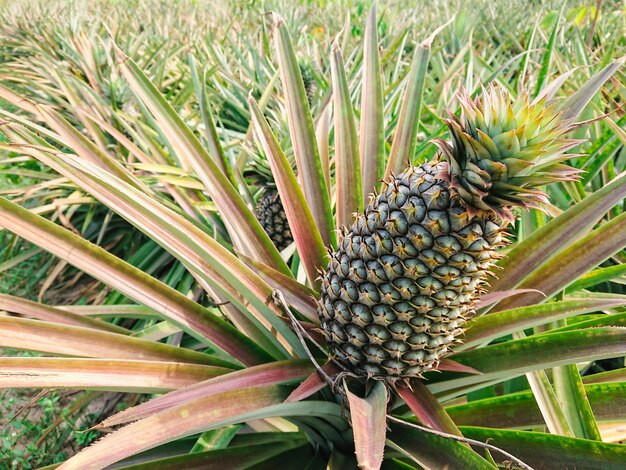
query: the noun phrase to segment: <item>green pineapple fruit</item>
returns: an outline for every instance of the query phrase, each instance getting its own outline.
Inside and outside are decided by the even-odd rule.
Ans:
[[[275,188],[268,187],[257,204],[255,209],[257,217],[262,226],[278,250],[281,251],[287,247],[293,240],[293,239],[288,223],[287,217],[279,195]]]
[[[344,228],[323,279],[319,309],[322,327],[337,359],[358,375],[393,381],[411,378],[438,367],[439,362],[461,338],[468,320],[474,316],[476,302],[499,255],[496,250],[507,242],[505,231],[516,208],[539,208],[547,202],[547,195],[537,187],[548,183],[575,179],[578,171],[561,163],[569,156],[565,152],[579,143],[563,135],[571,129],[571,121],[565,120],[554,105],[543,102],[529,103],[525,94],[513,102],[507,92],[492,86],[476,101],[461,93],[462,117],[451,116],[446,122],[452,136],[452,144],[437,142],[440,152],[435,160],[417,167],[411,166],[402,173],[387,180],[381,194],[372,197],[363,214],[359,214],[350,228]]]
[[[276,187],[269,164],[265,156],[260,153],[253,153],[248,168],[244,173],[244,177],[253,185],[261,189],[261,195],[256,204],[255,209],[255,214],[261,225],[268,235],[270,239],[279,251],[283,250],[294,241],[289,226],[286,213]]]

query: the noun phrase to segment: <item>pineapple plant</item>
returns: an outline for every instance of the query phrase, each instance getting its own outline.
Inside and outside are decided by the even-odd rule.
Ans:
[[[467,322],[474,317],[476,301],[486,290],[487,280],[500,256],[498,249],[507,243],[506,229],[514,219],[514,209],[542,208],[549,200],[540,187],[549,183],[574,180],[579,171],[562,163],[571,156],[565,152],[580,143],[566,137],[572,122],[555,105],[542,100],[531,103],[525,92],[515,101],[501,87],[491,86],[474,100],[464,92],[459,99],[463,111],[460,118],[451,113],[446,121],[453,142],[437,141],[441,150],[434,160],[416,167],[410,166],[398,175],[389,177],[379,195],[372,195],[370,202],[349,228],[343,230],[324,276],[319,307],[321,325],[337,359],[351,368],[359,375],[391,381],[420,377],[428,370],[436,369],[440,361],[462,337]]]
[[[626,297],[586,289],[624,273],[620,250],[626,245],[626,217],[614,211],[626,195],[626,175],[614,175],[603,150],[594,149],[589,166],[606,168],[579,184],[567,182],[577,174],[564,164],[572,120],[624,61],[612,61],[583,85],[574,75],[556,78],[536,101],[469,86],[478,98],[459,97],[462,113],[448,116],[447,134],[437,118],[419,116],[423,107],[434,111],[445,72],[429,80],[446,59],[429,66],[431,39],[417,46],[409,73],[383,88],[375,14],[372,9],[365,31],[365,50],[343,63],[341,46],[331,48],[333,124],[310,115],[304,82],[286,25],[276,17],[272,35],[281,88],[269,84],[262,96],[276,103],[269,114],[252,97],[248,101],[254,137],[263,148],[294,239],[296,251],[280,253],[255,216],[250,192],[233,164],[241,139],[217,145],[235,134],[196,116],[195,100],[179,94],[170,104],[137,61],[118,50],[109,35],[102,38],[142,110],[130,134],[136,146],[120,138],[119,147],[76,131],[77,119],[63,119],[55,106],[36,107],[0,88],[21,116],[2,110],[3,150],[42,162],[73,183],[77,194],[88,195],[129,221],[178,263],[165,274],[123,260],[39,215],[10,194],[0,196],[0,226],[38,245],[118,291],[119,304],[48,306],[7,295],[0,297],[0,308],[18,315],[0,317],[0,347],[39,350],[44,357],[0,358],[2,387],[61,388],[152,394],[149,400],[105,420],[97,429],[108,428],[113,432],[60,465],[61,470],[110,468],[349,468],[386,469],[535,467],[620,468],[626,456],[625,446],[606,442],[598,427],[626,419],[624,370],[587,374],[598,360],[624,357]],[[549,191],[559,209],[550,208],[551,219],[530,233],[511,228],[517,207],[533,209],[547,204],[540,186],[558,181]],[[389,155],[385,152],[383,108],[388,92],[401,106]],[[280,145],[273,115],[282,108],[288,116],[291,145]],[[342,388],[349,410],[326,385],[342,368],[360,380],[332,383]],[[188,92],[204,93],[201,82],[183,85],[191,59],[170,70]],[[542,101],[543,96],[557,93],[564,82],[579,90],[564,103]],[[499,248],[517,235],[482,297]],[[407,327],[424,329],[427,347],[412,349]],[[365,364],[367,341],[381,345],[386,356]],[[439,141],[439,149],[416,143],[420,126]],[[406,309],[399,297],[418,289],[405,303],[433,306],[424,314]],[[354,113],[354,92],[362,91],[359,133]],[[169,173],[158,185],[143,177],[148,171]],[[368,236],[392,253],[369,253]],[[297,169],[290,164],[283,147],[293,149]],[[98,120],[93,136],[112,128]],[[328,118],[328,101],[319,100],[320,112]],[[173,286],[175,274],[185,273],[186,282]],[[133,316],[133,330],[116,320]],[[383,294],[372,305],[364,298],[379,292]],[[527,387],[513,395],[520,378]],[[31,84],[47,90],[47,79]],[[378,192],[365,207],[365,195]],[[169,13],[174,22],[187,16]],[[416,248],[419,239],[433,246]],[[136,158],[142,166],[124,164]]]

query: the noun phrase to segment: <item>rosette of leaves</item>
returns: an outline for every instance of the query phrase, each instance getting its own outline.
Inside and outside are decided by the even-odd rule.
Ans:
[[[205,306],[71,232],[6,199],[0,197],[0,226],[46,249],[128,297],[130,304],[105,307],[43,305],[10,296],[0,296],[0,308],[18,315],[0,317],[0,346],[44,352],[45,357],[0,358],[2,387],[78,388],[155,394],[153,398],[106,420],[100,426],[113,432],[60,465],[60,469],[117,468],[370,468],[493,468],[513,464],[523,467],[620,468],[626,455],[625,446],[602,442],[601,424],[626,420],[624,369],[588,375],[583,373],[596,361],[625,355],[625,296],[590,292],[589,288],[624,274],[623,263],[597,268],[626,246],[626,217],[615,210],[626,195],[626,176],[597,173],[599,181],[559,182],[549,191],[560,206],[548,206],[548,222],[537,216],[534,230],[516,231],[488,293],[471,303],[476,313],[460,344],[439,360],[435,370],[388,387],[384,381],[355,374],[343,361],[336,362],[322,335],[317,309],[322,284],[318,273],[329,266],[329,248],[338,250],[337,229],[354,223],[354,212],[362,213],[366,194],[381,190],[380,178],[402,172],[413,156],[433,36],[418,45],[404,87],[400,113],[390,154],[385,156],[383,94],[374,9],[367,20],[362,67],[360,125],[357,129],[342,53],[336,45],[331,52],[334,115],[332,160],[316,135],[296,57],[284,21],[273,15],[273,37],[300,184],[271,128],[253,98],[248,102],[256,137],[265,150],[294,238],[297,255],[285,262],[244,200],[214,131],[206,134],[206,147],[131,58],[116,50],[123,76],[169,146],[176,163],[192,173],[207,195],[228,237],[221,236],[208,217],[199,217],[185,190],[170,198],[148,185],[49,107],[37,107],[37,116],[47,127],[26,119],[6,123],[1,130],[10,143],[2,146],[42,161],[137,227],[179,260],[214,302]],[[598,72],[569,98],[554,105],[560,118],[573,120],[623,61],[614,61]],[[153,320],[145,329],[132,332],[106,320],[121,315]],[[450,164],[458,148],[455,133],[457,118],[449,118],[453,136],[441,157]],[[479,199],[489,168],[478,173],[467,193]],[[558,80],[536,99],[553,99]],[[602,161],[601,151],[592,146],[590,157]],[[520,377],[526,377],[520,392],[514,393]],[[600,138],[611,140],[611,127]]]

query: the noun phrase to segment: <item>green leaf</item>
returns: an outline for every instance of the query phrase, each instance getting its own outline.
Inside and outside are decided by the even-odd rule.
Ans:
[[[537,289],[549,297],[564,289],[582,275],[602,262],[626,246],[626,213],[622,213],[601,226],[555,255],[549,258],[520,284],[521,288]],[[506,299],[499,303],[495,309],[499,310],[529,305],[543,301],[544,297],[535,293],[526,293],[515,297]],[[579,256],[584,252],[586,256]]]
[[[462,443],[440,436],[415,429],[392,421],[388,438],[388,446],[402,455],[405,459],[409,459],[417,464],[422,468],[433,469],[441,469],[448,468],[452,469],[493,470],[493,466]]]
[[[274,39],[281,78],[285,94],[290,131],[299,178],[301,179],[304,194],[325,246],[336,246],[336,236],[328,190],[324,176],[316,139],[314,127],[299,67],[288,30],[283,19],[275,12],[272,16],[275,30]]]
[[[268,356],[254,343],[240,333],[236,329],[184,295],[175,290],[73,233],[5,199],[0,197],[0,226],[1,226],[34,243],[89,274],[125,294],[130,298],[151,308],[187,332],[201,341],[209,340],[245,364],[257,364],[268,360]]]
[[[279,387],[271,386],[238,389],[219,393],[179,405],[124,427],[110,434],[63,463],[64,470],[96,468],[103,468],[137,453],[177,439],[245,420],[246,415],[269,406],[278,404],[285,398],[285,392]]]
[[[194,56],[188,52],[187,61],[191,74],[194,87],[197,96],[200,114],[204,125],[204,137],[209,147],[208,152],[215,160],[223,174],[227,176],[231,183],[235,185],[235,180],[230,163],[223,150],[219,138],[209,107],[207,94],[206,77],[200,78],[197,69]]]
[[[534,428],[543,429],[544,421],[532,392],[527,391],[473,401],[465,404],[447,407],[446,410],[452,419],[460,426],[473,426],[522,429],[527,428]],[[615,383],[586,384],[584,388],[594,414],[599,421],[620,421],[626,419],[626,382],[619,382]]]
[[[614,279],[626,275],[626,264],[620,264],[618,265],[596,269],[580,277],[566,289],[569,292],[573,292],[585,289],[604,282],[609,282]]]
[[[557,320],[611,308],[626,306],[626,299],[615,299],[611,298],[601,299],[586,299],[573,299],[530,306],[490,313],[474,319],[466,333],[464,342],[456,351],[468,349],[518,331],[549,323]]]
[[[319,285],[318,274],[327,264],[327,253],[320,233],[301,189],[288,161],[270,127],[253,98],[249,97],[248,101],[253,125],[258,139],[261,143],[270,165],[289,224],[290,229],[311,284]]]
[[[0,366],[3,372],[0,376],[0,388],[61,388],[136,393],[161,393],[189,386],[201,381],[227,373],[230,370],[221,367],[175,362],[163,362],[151,360],[92,358],[1,357]]]
[[[364,37],[363,74],[363,82],[361,98],[360,144],[359,149],[362,178],[362,198],[365,202],[369,194],[377,189],[384,172],[385,156],[383,89],[379,56],[376,15],[376,4],[373,3],[367,18]]]
[[[463,427],[462,430],[465,436],[478,440],[484,441],[489,440],[490,444],[503,449],[521,459],[536,470],[561,469],[565,468],[615,470],[623,469],[623,465],[626,460],[626,445],[609,444],[581,439],[569,438],[534,432],[514,431],[506,431],[484,428]]]
[[[127,329],[99,320],[93,319],[60,309],[14,296],[4,294],[0,294],[0,310],[4,310],[8,312],[20,314],[28,317],[55,323],[77,326],[116,333],[125,335],[130,333]]]
[[[418,46],[414,55],[408,80],[408,84],[405,90],[400,113],[384,176],[388,177],[392,174],[398,174],[404,170],[408,161],[412,158],[417,137],[426,74],[428,67],[432,39],[430,38]]]
[[[308,361],[304,360],[296,361],[280,361],[253,367],[218,377],[214,380],[208,380],[153,399],[127,409],[104,420],[98,427],[110,427],[138,420],[186,402],[218,393],[250,387],[270,385],[299,380],[309,374],[312,367]]]
[[[28,350],[67,356],[164,361],[179,362],[212,365],[223,367],[237,367],[234,364],[214,358],[210,355],[187,349],[121,334],[81,327],[15,317],[0,317],[0,347]]]
[[[453,435],[462,436],[458,428],[434,395],[432,394],[421,380],[413,380],[410,387],[402,385],[397,386],[398,395],[400,396],[422,424],[433,429]]]
[[[602,439],[579,372],[576,364],[563,366],[553,369],[554,385],[556,393],[565,415],[575,436],[581,438],[602,441]]]
[[[385,444],[386,427],[387,391],[386,385],[380,381],[374,381],[374,384],[366,397],[362,398],[351,392],[344,381],[344,386],[350,409],[350,415],[358,464],[362,470],[378,470],[382,463]]]
[[[149,461],[141,464],[118,466],[114,468],[121,470],[160,470],[189,469],[220,470],[242,468],[243,464],[247,468],[265,461],[296,447],[303,447],[299,455],[304,458],[310,458],[308,445],[303,446],[302,441],[287,441],[268,444],[237,446],[229,448],[172,457]]]
[[[547,261],[553,254],[586,234],[593,228],[609,209],[622,201],[626,196],[626,173],[624,173],[583,200],[543,226],[522,241],[516,244],[507,252],[507,256],[499,264],[503,269],[498,273],[498,277],[490,281],[492,291],[502,291],[515,288],[526,277]]]
[[[132,89],[152,113],[176,152],[176,156],[190,166],[205,186],[212,199],[220,209],[220,213],[229,227],[229,232],[235,243],[241,251],[272,266],[286,274],[290,272],[284,261],[252,212],[247,206],[235,188],[220,169],[215,161],[202,146],[198,139],[137,65],[133,60],[116,47],[116,54],[120,62],[120,68]]]
[[[430,377],[427,386],[433,393],[455,395],[454,390],[483,382],[509,379],[533,370],[547,369],[552,367],[620,356],[626,354],[626,328],[612,328],[607,327],[578,331],[539,335],[489,346],[476,350],[460,352],[451,356],[454,360],[481,371],[483,375],[460,376],[462,374],[446,372]]]
[[[335,41],[331,49],[331,69],[334,111],[335,139],[336,214],[337,227],[350,226],[354,219],[353,213],[363,211],[362,185],[359,153],[353,107],[345,72],[344,64],[339,46]]]
[[[567,100],[562,107],[564,111],[564,118],[574,118],[582,112],[591,99],[602,86],[626,61],[626,55],[612,62],[591,78],[571,96]]]

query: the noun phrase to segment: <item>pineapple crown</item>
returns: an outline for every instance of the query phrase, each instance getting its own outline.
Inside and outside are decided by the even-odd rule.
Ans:
[[[581,140],[564,137],[573,127],[573,118],[567,118],[554,102],[549,102],[544,98],[530,102],[527,92],[521,93],[515,101],[507,91],[495,85],[483,89],[480,98],[472,99],[464,89],[458,96],[462,111],[459,118],[449,113],[449,118],[445,120],[452,137],[452,144],[442,141],[436,142],[448,164],[446,178],[470,214],[477,213],[495,214],[505,220],[513,220],[514,207],[543,209],[548,200],[545,192],[537,188],[543,185],[556,182],[576,180],[580,171],[561,162],[575,155],[565,153],[579,144]]]

